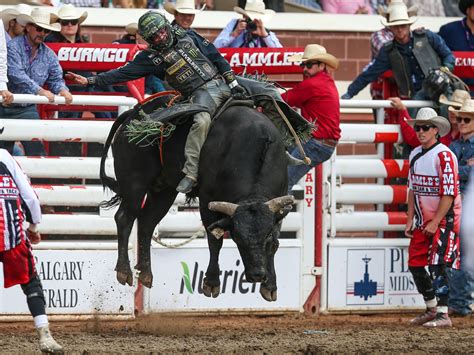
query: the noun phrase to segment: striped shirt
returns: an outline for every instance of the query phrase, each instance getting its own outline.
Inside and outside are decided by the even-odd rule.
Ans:
[[[40,203],[27,177],[13,158],[5,149],[0,149],[0,252],[12,249],[21,243],[26,237],[26,232],[24,226],[24,220],[36,224],[41,221],[41,214]]]

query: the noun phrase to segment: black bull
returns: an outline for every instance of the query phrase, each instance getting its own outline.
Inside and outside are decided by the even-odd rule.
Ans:
[[[260,293],[266,301],[275,301],[277,297],[276,276],[274,266],[274,256],[277,249],[282,219],[288,214],[293,200],[291,196],[285,196],[287,189],[287,161],[284,147],[279,132],[266,116],[247,106],[234,106],[229,108],[214,122],[201,153],[199,172],[199,186],[190,194],[199,197],[200,212],[203,224],[207,231],[210,260],[202,286],[205,296],[217,297],[220,292],[220,272],[218,260],[223,241],[222,235],[227,232],[236,243],[244,265],[246,278],[250,282],[261,282]],[[139,271],[139,279],[144,286],[151,287],[153,278],[151,270],[150,249],[152,234],[156,226],[168,212],[177,195],[175,188],[183,175],[181,171],[184,161],[184,147],[192,119],[177,127],[173,134],[161,144],[143,147],[130,143],[125,130],[130,121],[138,118],[138,108],[123,113],[113,125],[106,142],[101,161],[100,177],[103,185],[112,189],[117,195],[104,205],[111,206],[120,203],[115,219],[118,233],[118,260],[116,266],[117,278],[120,283],[132,285],[133,275],[130,267],[128,253],[128,240],[134,221],[138,219],[138,262],[135,268]],[[110,144],[113,152],[116,180],[105,175],[105,161]],[[162,97],[142,106],[146,113],[159,106],[163,106],[168,97]]]

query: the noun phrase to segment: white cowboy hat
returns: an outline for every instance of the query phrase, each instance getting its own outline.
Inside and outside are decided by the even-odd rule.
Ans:
[[[378,5],[377,11],[379,15],[384,16],[382,17],[387,17],[388,14],[394,6],[400,6],[396,4],[398,4],[404,1],[402,0],[393,0],[391,1],[390,1],[388,6],[380,5]],[[409,17],[416,16],[418,11],[418,5],[413,5],[407,9],[408,15]]]
[[[49,12],[43,8],[34,8],[31,13],[31,15],[27,15],[23,14],[18,16],[17,21],[20,25],[26,26],[28,23],[32,23],[45,29],[53,31],[60,31],[61,27],[59,23],[55,23],[58,19],[57,15]]]
[[[78,9],[71,4],[65,4],[59,9],[58,14],[58,21],[63,20],[78,20],[79,25],[80,24],[84,22],[88,15],[89,14],[85,11],[81,13]]]
[[[434,109],[428,107],[424,107],[419,110],[415,119],[407,120],[407,124],[413,127],[417,124],[431,124],[435,126],[439,129],[439,135],[442,137],[446,135],[450,132],[451,128],[450,122],[444,117],[438,115]]]
[[[19,15],[23,14],[30,15],[32,7],[26,4],[19,4],[12,8],[10,8],[4,9],[4,10],[0,12],[0,17],[4,24],[5,28],[5,30],[7,30],[9,21],[16,19]]]
[[[334,70],[338,68],[339,64],[339,60],[334,56],[328,53],[324,47],[320,45],[316,44],[310,44],[305,47],[303,54],[296,54],[288,57],[288,62],[304,62],[313,60],[314,61],[319,61],[324,63]]]
[[[470,93],[464,90],[458,89],[456,89],[449,99],[446,95],[442,94],[441,94],[439,98],[439,102],[443,104],[452,106],[456,108],[460,108],[465,101],[471,99]]]
[[[417,18],[410,15],[406,5],[402,0],[392,0],[385,14],[384,18],[381,19],[381,23],[386,27],[400,25],[410,25],[416,22]]]
[[[464,102],[461,107],[457,110],[453,107],[449,106],[449,111],[453,112],[458,116],[463,116],[474,117],[474,100],[470,99],[469,99],[465,101]]]
[[[265,9],[265,5],[263,0],[246,0],[245,10],[239,7],[233,7],[234,11],[238,13],[248,17],[252,20],[256,18],[264,21],[268,21],[272,18],[275,13],[276,12],[270,9]]]
[[[164,9],[173,16],[177,12],[184,14],[194,14],[194,15],[204,10],[205,9],[205,5],[200,9],[195,9],[195,4],[194,0],[176,0],[176,4],[175,4],[171,2],[166,2],[164,5]]]
[[[130,24],[126,25],[125,30],[127,33],[128,34],[134,36],[137,34],[138,28],[138,23],[128,23]]]

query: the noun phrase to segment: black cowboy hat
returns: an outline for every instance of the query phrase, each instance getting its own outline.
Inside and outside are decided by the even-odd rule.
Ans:
[[[466,15],[467,8],[471,7],[469,6],[474,6],[474,0],[460,0],[458,6],[459,6],[459,10],[465,15]]]

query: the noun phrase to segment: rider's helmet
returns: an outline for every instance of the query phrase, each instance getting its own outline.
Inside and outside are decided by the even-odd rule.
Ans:
[[[440,95],[443,94],[447,95],[450,84],[450,77],[446,73],[439,69],[430,69],[429,73],[424,80],[422,86],[425,93],[426,97],[430,98],[431,100],[438,101]]]
[[[167,19],[162,14],[152,11],[148,11],[143,15],[139,18],[138,27],[138,32],[143,39],[149,44],[149,49],[156,51],[160,51],[164,49],[170,48],[173,44],[174,40],[174,36],[171,25]],[[161,31],[162,32],[166,33],[166,37],[165,37],[160,41],[157,37]]]

